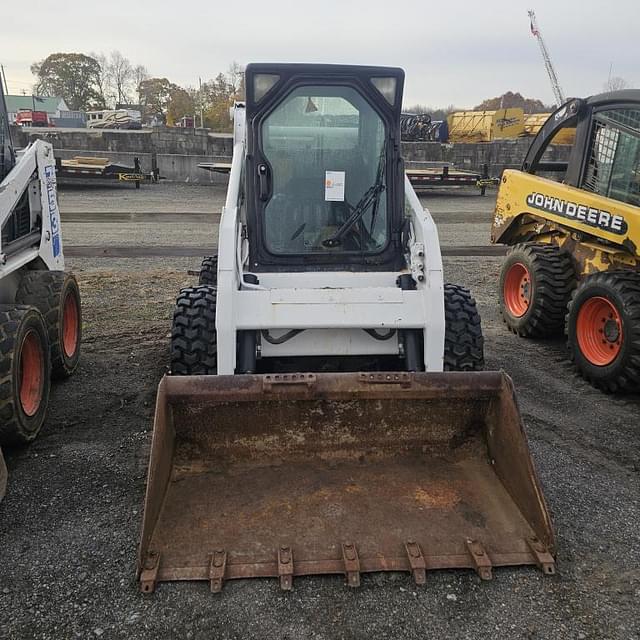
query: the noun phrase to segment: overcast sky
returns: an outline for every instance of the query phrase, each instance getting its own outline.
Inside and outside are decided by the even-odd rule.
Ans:
[[[584,96],[602,91],[613,64],[613,75],[623,77],[632,87],[640,87],[640,0],[561,0],[453,0],[436,2],[425,0],[269,0],[168,2],[164,0],[109,0],[105,2],[56,2],[31,0],[26,11],[17,2],[1,1],[8,6],[3,10],[0,62],[4,65],[11,93],[31,92],[33,80],[28,67],[53,52],[106,52],[117,49],[135,64],[145,64],[151,75],[164,76],[182,86],[196,86],[199,76],[206,80],[227,69],[230,62],[323,62],[392,65],[406,69],[405,105],[420,103],[435,107],[453,104],[459,107],[472,107],[484,99],[511,90],[552,103],[554,98],[536,41],[529,31],[527,8],[534,8],[562,87],[567,96]]]

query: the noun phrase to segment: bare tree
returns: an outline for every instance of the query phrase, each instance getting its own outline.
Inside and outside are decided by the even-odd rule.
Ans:
[[[132,92],[135,88],[136,76],[131,62],[118,51],[112,51],[105,64],[105,74],[109,90],[110,96],[114,99],[116,104],[127,104],[131,102]]]
[[[142,65],[138,65],[133,68],[133,72],[135,84],[135,90],[139,105],[141,102],[141,98],[140,87],[141,83],[150,78],[149,72],[146,67]]]
[[[100,72],[96,80],[96,85],[101,98],[101,108],[107,107],[107,103],[112,101],[112,98],[109,94],[108,80],[106,72],[107,62],[106,56],[102,53],[92,53],[88,54],[97,61],[100,67]]]
[[[232,88],[235,99],[244,99],[244,67],[236,61],[234,60],[230,65],[227,71],[227,75],[229,83]]]
[[[108,56],[103,53],[90,53],[92,57],[99,63],[101,71],[97,83],[99,92],[102,97],[103,107],[108,105],[114,107],[116,103],[129,104],[135,99],[140,103],[140,84],[150,77],[146,67],[139,65],[133,66],[129,60],[118,51],[114,51]]]
[[[611,76],[608,80],[604,85],[604,90],[607,92],[622,90],[628,88],[628,82],[624,78],[617,76]]]

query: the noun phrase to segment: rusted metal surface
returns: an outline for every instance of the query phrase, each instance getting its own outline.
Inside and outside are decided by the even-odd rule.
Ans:
[[[281,546],[278,551],[278,572],[280,580],[280,585],[282,590],[292,590],[292,580],[294,572],[293,569],[293,555],[290,547],[286,546]]]
[[[217,549],[211,556],[210,569],[209,573],[210,587],[212,593],[222,592],[223,582],[225,578],[227,555],[223,549]]]
[[[348,586],[354,588],[360,586],[360,572],[361,572],[359,556],[356,546],[352,542],[342,543],[342,553],[344,565],[344,571],[347,583]]]
[[[535,537],[529,539],[528,542],[529,546],[533,553],[536,559],[536,563],[542,571],[548,574],[555,574],[555,562],[553,557],[542,543]]]
[[[158,578],[158,573],[160,562],[160,555],[156,552],[150,552],[146,554],[140,568],[140,587],[143,592],[148,593],[153,592]]]
[[[408,541],[405,546],[409,563],[414,580],[417,585],[421,585],[426,583],[426,563],[420,547],[415,541]]]
[[[492,563],[487,552],[481,543],[476,540],[467,540],[467,548],[474,568],[482,580],[488,580],[492,579]]]
[[[159,386],[139,561],[141,588],[150,592],[159,580],[210,580],[212,592],[221,590],[224,580],[252,577],[278,577],[282,588],[291,589],[295,575],[342,573],[351,587],[360,583],[360,574],[375,571],[408,571],[418,584],[424,584],[429,570],[459,567],[476,570],[485,579],[493,567],[524,564],[552,567],[555,548],[551,523],[530,456],[511,382],[506,375],[497,373],[340,374],[166,377]]]

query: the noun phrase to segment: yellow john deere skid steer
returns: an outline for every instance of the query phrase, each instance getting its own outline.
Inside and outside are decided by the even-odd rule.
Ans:
[[[636,392],[640,390],[640,90],[627,90],[598,95],[584,100],[574,98],[553,113],[533,141],[521,171],[505,171],[500,185],[491,235],[492,242],[511,245],[502,269],[499,291],[501,312],[508,327],[522,337],[542,337],[565,332],[570,356],[580,374],[597,387],[610,392]],[[568,162],[547,162],[545,152],[560,131],[576,127],[576,138]],[[538,176],[537,172],[555,172],[561,181]]]
[[[138,568],[141,589],[149,593],[162,580],[205,580],[218,592],[226,579],[276,576],[285,590],[297,575],[341,573],[354,588],[364,571],[409,571],[423,584],[427,570],[457,567],[473,568],[484,579],[490,578],[493,566],[533,564],[552,574],[555,548],[551,523],[530,456],[511,382],[503,372],[483,372],[483,339],[475,301],[464,287],[444,283],[437,233],[430,213],[422,208],[405,176],[400,150],[400,112],[404,74],[400,69],[344,66],[251,64],[246,71],[247,103],[235,107],[233,162],[219,233],[219,255],[204,258],[198,286],[181,290],[175,309],[171,345],[171,372],[159,386]]]

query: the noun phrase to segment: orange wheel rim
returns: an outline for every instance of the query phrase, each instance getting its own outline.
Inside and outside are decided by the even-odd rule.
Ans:
[[[19,397],[23,412],[30,417],[36,414],[40,406],[42,398],[44,378],[44,356],[40,339],[37,333],[33,330],[29,330],[23,339],[20,354]]]
[[[78,305],[75,297],[70,291],[64,300],[63,315],[62,344],[65,355],[69,358],[74,356],[77,349],[79,338],[79,314]]]
[[[514,317],[522,317],[526,313],[530,306],[532,285],[531,282],[530,272],[524,264],[518,262],[510,266],[505,278],[503,292],[504,300],[507,311]]]
[[[605,366],[611,364],[619,354],[623,343],[623,334],[621,317],[615,305],[605,297],[592,297],[585,302],[578,311],[576,330],[578,345],[583,356],[592,364],[598,366]]]

